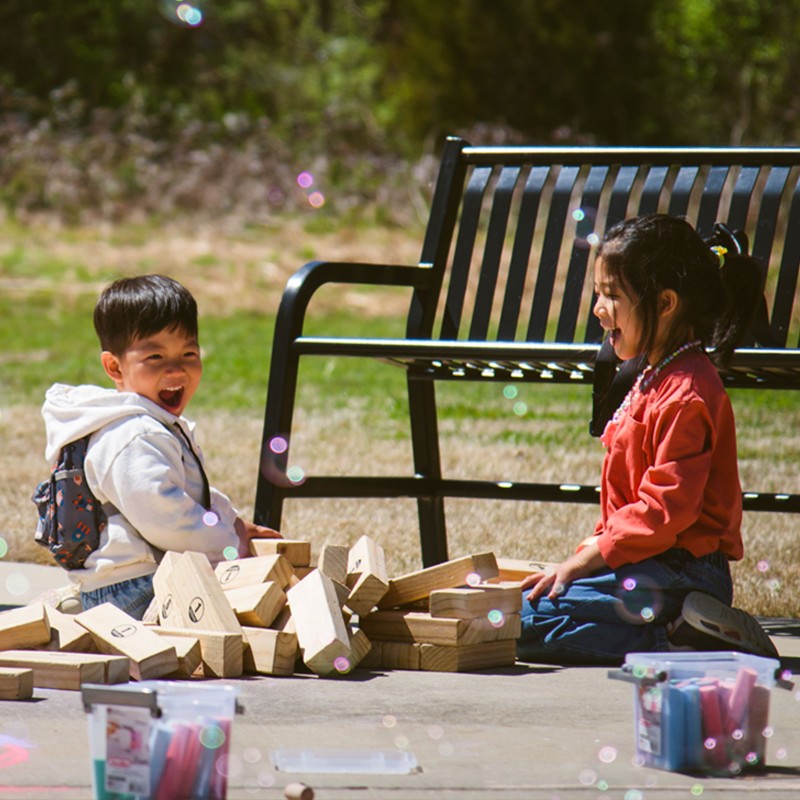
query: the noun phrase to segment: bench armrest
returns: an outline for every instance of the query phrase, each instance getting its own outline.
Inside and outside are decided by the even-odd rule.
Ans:
[[[284,340],[290,342],[302,334],[303,323],[309,302],[317,290],[325,284],[338,283],[400,287],[423,289],[428,285],[432,274],[430,266],[426,264],[415,266],[344,262],[312,261],[303,266],[288,279],[281,299],[276,322],[276,334],[280,330]]]

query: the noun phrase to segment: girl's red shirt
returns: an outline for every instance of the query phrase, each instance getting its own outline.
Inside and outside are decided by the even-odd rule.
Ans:
[[[595,530],[601,554],[611,568],[641,561],[678,546],[699,557],[718,550],[734,561],[743,558],[742,528],[742,495],[738,472],[735,425],[732,406],[716,369],[704,352],[694,352],[685,354],[664,369],[646,390],[635,398],[628,409],[617,422],[610,421],[601,439],[607,450],[601,473],[601,516]]]

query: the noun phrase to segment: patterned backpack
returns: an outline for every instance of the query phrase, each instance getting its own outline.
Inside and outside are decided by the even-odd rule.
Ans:
[[[34,540],[50,550],[58,564],[68,570],[85,568],[85,560],[99,545],[101,533],[107,525],[107,515],[89,487],[85,477],[84,464],[89,436],[64,445],[60,452],[49,479],[39,484],[31,498],[38,508],[39,520]]]

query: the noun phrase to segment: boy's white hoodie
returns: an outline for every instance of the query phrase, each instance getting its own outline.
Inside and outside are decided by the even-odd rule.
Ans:
[[[228,497],[211,487],[211,513],[203,506],[204,484],[200,466],[176,426],[180,427],[198,458],[203,458],[193,438],[193,424],[182,417],[177,417],[141,395],[88,385],[74,386],[56,384],[48,390],[42,410],[47,436],[46,459],[53,464],[62,446],[91,433],[85,463],[87,483],[109,515],[108,526],[102,534],[99,548],[88,557],[85,569],[68,571],[69,578],[85,592],[155,572],[161,550],[205,552],[213,563],[224,559],[223,549],[239,545],[234,525],[237,514]]]

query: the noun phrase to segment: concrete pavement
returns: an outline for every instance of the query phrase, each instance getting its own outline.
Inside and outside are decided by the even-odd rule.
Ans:
[[[228,681],[239,689],[245,713],[234,720],[228,798],[283,798],[286,784],[300,780],[314,788],[317,799],[433,800],[437,798],[540,800],[575,798],[617,798],[621,800],[734,798],[749,793],[776,800],[796,798],[800,790],[800,686],[792,691],[775,689],[772,694],[766,770],[731,778],[707,777],[662,771],[635,764],[632,685],[609,679],[606,668],[567,668],[522,664],[515,667],[462,674],[400,671],[360,671],[335,679],[322,679],[309,674],[285,678],[254,677]],[[92,798],[87,719],[78,692],[36,690],[33,701],[0,703],[0,798],[75,799]],[[418,767],[407,774],[295,773],[276,770],[271,753],[283,749],[327,750],[373,753],[377,750],[399,751],[412,755]],[[4,587],[10,574],[23,574],[38,591],[63,586],[63,572],[43,573],[26,565],[0,563],[0,587]],[[800,636],[774,636],[787,668],[800,675]],[[0,590],[0,604],[10,601]]]

